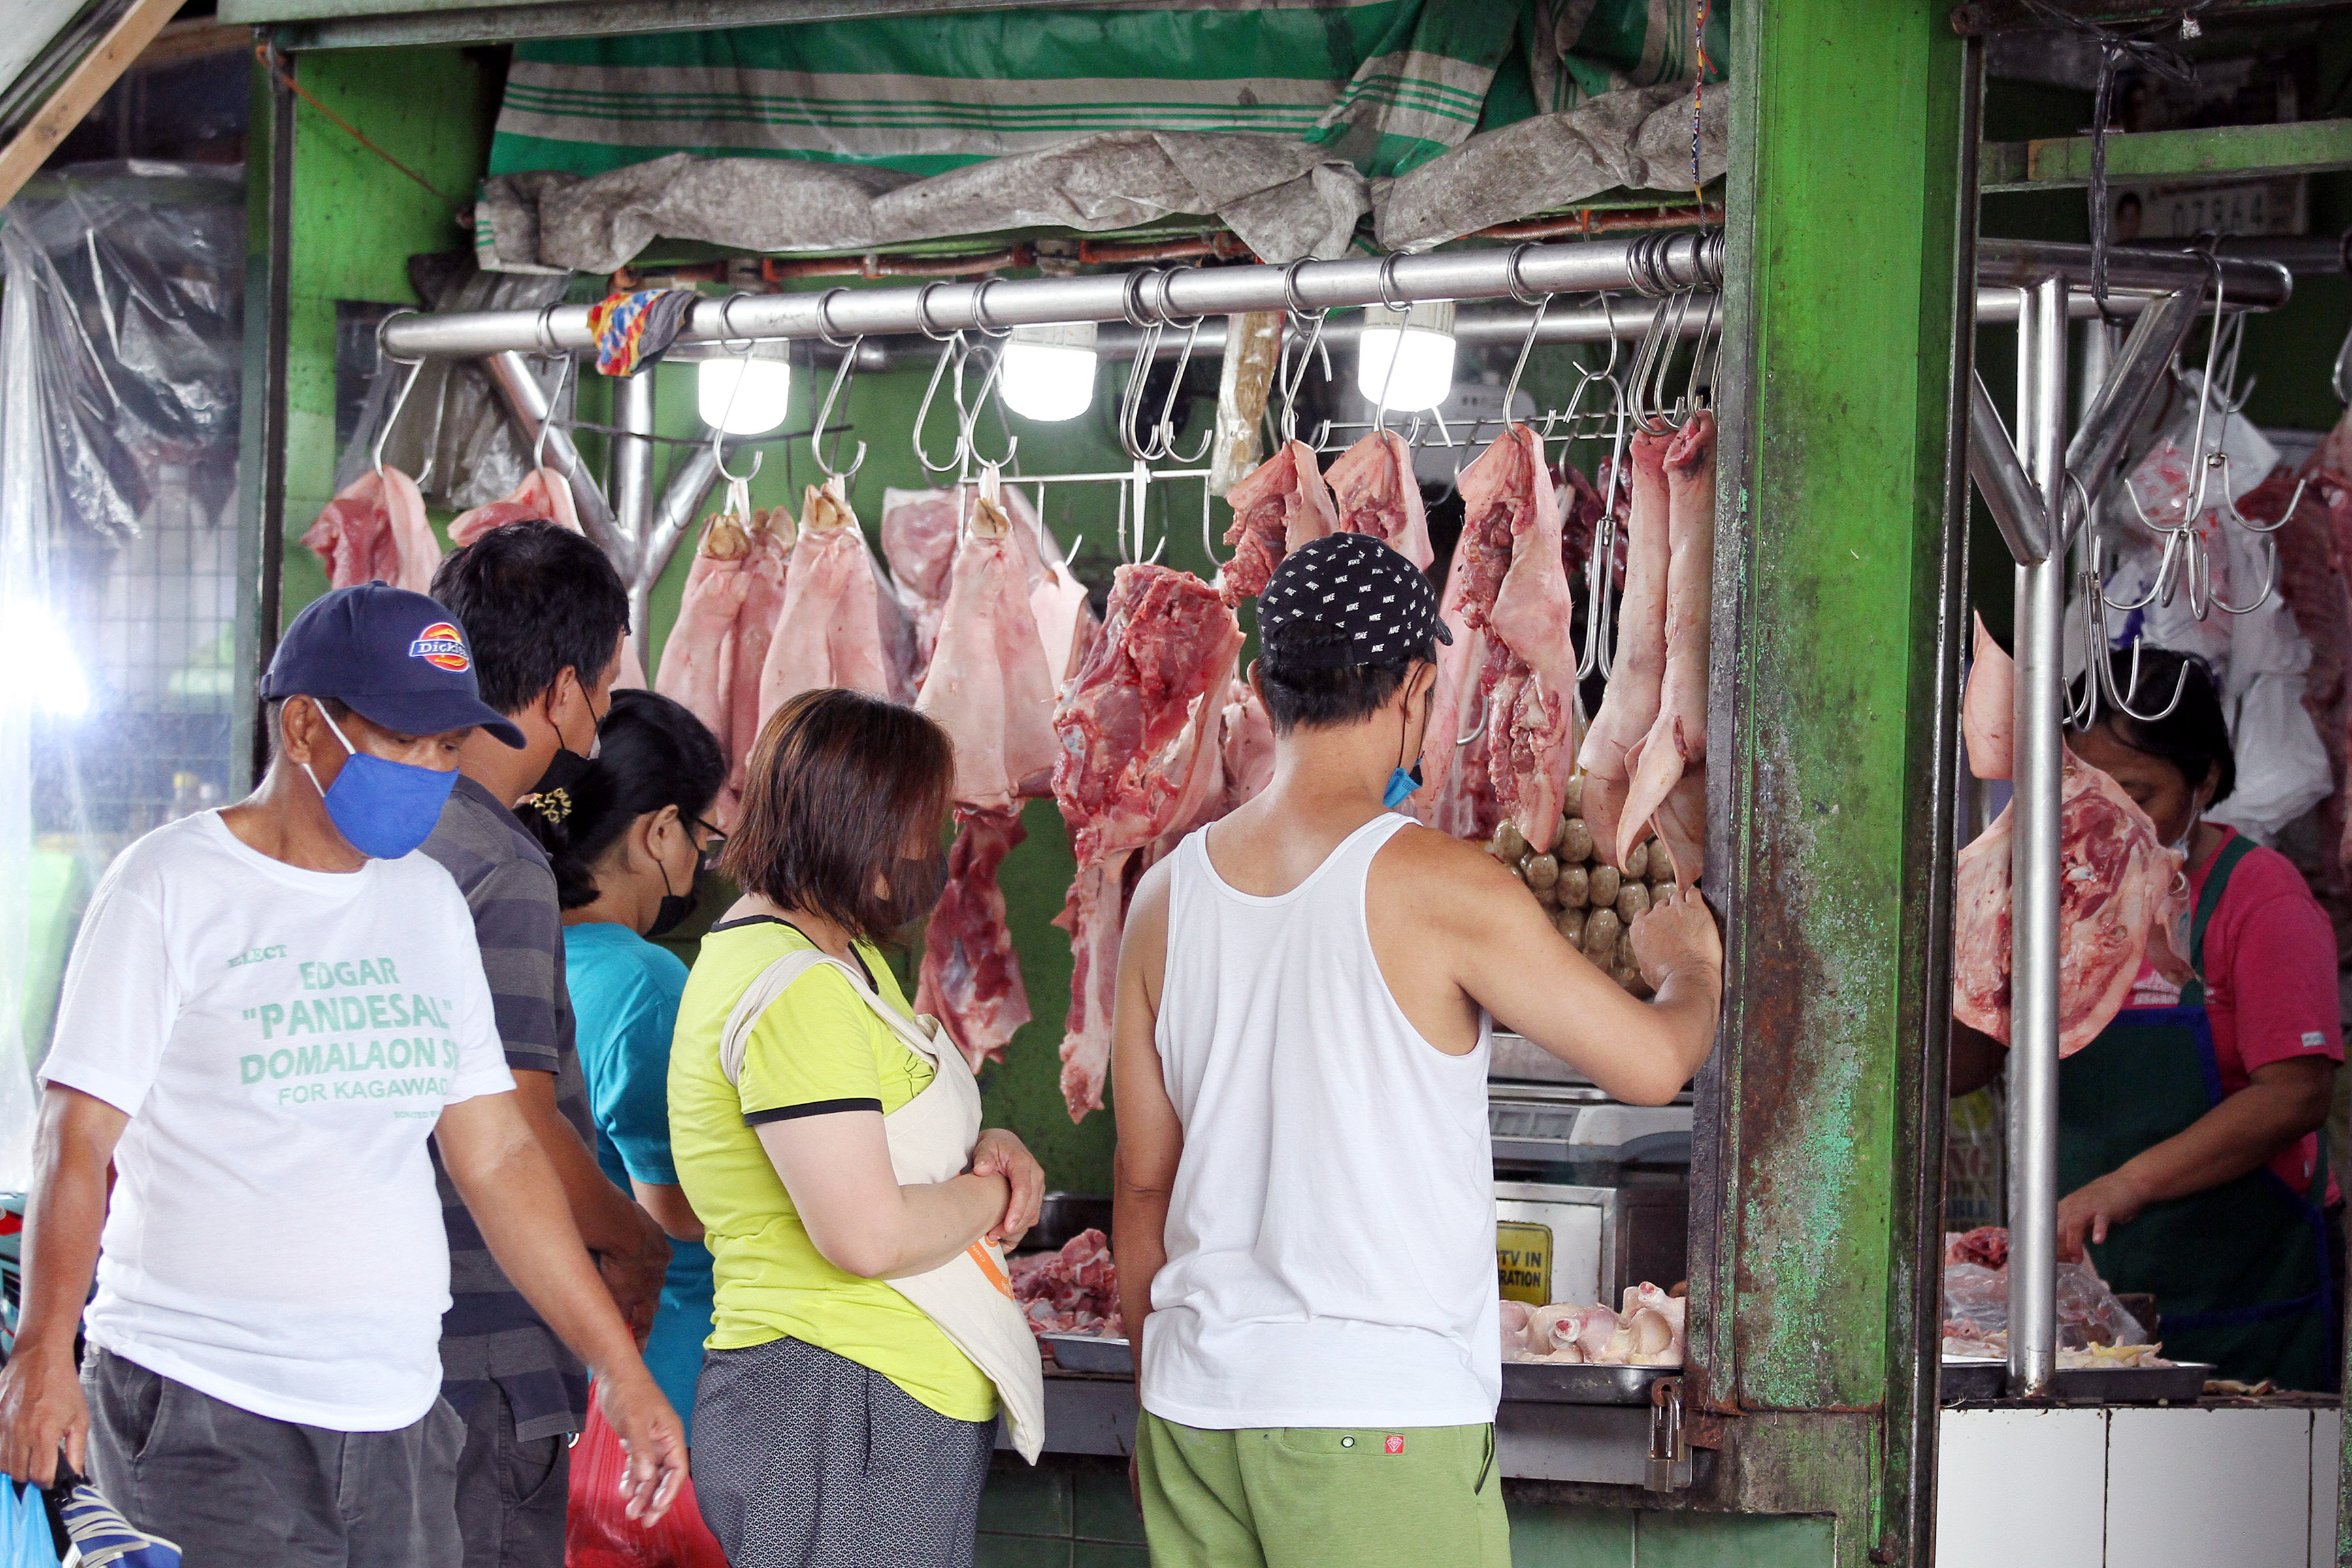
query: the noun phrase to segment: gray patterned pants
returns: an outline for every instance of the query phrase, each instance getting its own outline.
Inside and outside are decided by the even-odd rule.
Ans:
[[[834,1352],[787,1337],[743,1349],[707,1352],[697,1391],[692,1476],[703,1516],[734,1568],[971,1568],[978,1504],[992,1454],[996,1424],[962,1422],[933,1412],[878,1373]]]

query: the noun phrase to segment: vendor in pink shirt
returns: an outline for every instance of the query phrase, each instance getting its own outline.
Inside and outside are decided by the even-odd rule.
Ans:
[[[2148,815],[2163,840],[2186,851],[2192,911],[2186,940],[2194,976],[2177,989],[2145,966],[2125,1007],[2105,1031],[2060,1067],[2060,1257],[2089,1257],[2116,1290],[2155,1295],[2168,1358],[2216,1363],[2222,1376],[2313,1391],[2335,1388],[2341,1198],[2328,1171],[2324,1131],[2343,1053],[2334,930],[2300,875],[2284,857],[2205,816],[2231,795],[2237,769],[2221,703],[2205,665],[2190,657],[2150,649],[2139,660],[2137,709],[2156,712],[2180,681],[2179,701],[2158,720],[2104,710],[2096,723],[2068,736],[2074,755],[2109,773]],[[1955,1026],[1954,1083],[1987,1075],[1990,1039]],[[2128,655],[2116,660],[2117,689],[2131,689]]]

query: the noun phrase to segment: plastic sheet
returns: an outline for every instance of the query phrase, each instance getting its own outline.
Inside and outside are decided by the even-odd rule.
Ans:
[[[35,179],[0,220],[0,613],[16,636],[15,670],[0,693],[0,1188],[20,1187],[29,1171],[32,1089],[28,1068],[46,1050],[58,985],[83,902],[112,853],[158,823],[219,802],[243,778],[231,755],[241,653],[236,489],[246,212],[237,169],[136,163],[81,166]]]

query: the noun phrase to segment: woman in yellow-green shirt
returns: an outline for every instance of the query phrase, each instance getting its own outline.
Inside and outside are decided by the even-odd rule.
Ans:
[[[720,1049],[730,1013],[771,963],[812,947],[853,966],[882,1004],[910,1018],[909,1005],[877,946],[928,912],[941,890],[953,754],[946,733],[914,710],[846,690],[827,689],[791,700],[771,718],[751,756],[741,807],[720,863],[746,894],[706,936],[679,1006],[668,1083],[674,1163],[712,1252],[716,1310],[698,1389],[693,1477],[704,1515],[735,1568],[961,1568],[973,1561],[978,1499],[994,1441],[995,1386],[922,1310],[886,1282],[940,1268],[984,1238],[1009,1247],[1034,1220],[1044,1184],[1038,1164],[1011,1132],[982,1131],[967,1173],[931,1185],[899,1185],[892,1171],[883,1120],[930,1085],[936,1070],[882,1020],[842,970],[820,963],[799,976],[757,1017],[731,1077]]]

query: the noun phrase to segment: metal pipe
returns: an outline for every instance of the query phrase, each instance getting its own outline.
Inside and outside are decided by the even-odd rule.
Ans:
[[[2089,494],[2097,495],[2125,447],[2132,429],[2189,336],[2199,315],[2202,296],[2193,286],[2168,295],[2141,314],[2126,341],[2111,374],[2104,379],[2066,449],[2066,467]]]
[[[549,395],[520,352],[488,353],[482,363],[518,426],[525,445],[543,451],[545,463],[568,481],[583,531],[628,578],[634,552],[614,528],[611,509],[564,428],[546,424],[550,412]],[[537,311],[496,312],[535,320]],[[543,447],[539,447],[542,428],[546,436]],[[419,319],[454,320],[457,317]]]
[[[718,457],[707,441],[684,449],[653,512],[645,540],[640,571],[632,584],[632,625],[639,629],[642,648],[649,655],[650,596],[718,477]]]
[[[2053,547],[2045,560],[2018,569],[2016,610],[2015,819],[2012,844],[2011,1036],[2009,1082],[2010,1229],[2009,1378],[2012,1396],[2046,1399],[2055,1393],[2056,1315],[2054,1296],[2059,1001],[2059,890],[2063,751],[2063,632],[2067,565],[2063,534],[2067,373],[2066,280],[2051,276],[2037,283],[2019,342],[2027,397],[2020,416],[2028,468],[2038,487]]]
[[[1378,303],[1384,298],[1479,300],[1507,297],[1516,285],[1531,295],[1643,289],[1656,291],[1720,285],[1723,239],[1720,231],[1647,234],[1581,243],[1302,263],[1293,267],[1255,266],[925,285],[920,288],[741,295],[700,300],[689,310],[677,342],[817,337],[825,326],[837,337],[1078,321],[1214,316],[1296,306],[1310,310]],[[586,305],[548,310],[418,315],[397,318],[385,330],[386,347],[399,356],[474,357],[516,351],[581,350],[592,344]]]
[[[1976,278],[1979,286],[2032,288],[2047,277],[2059,277],[2074,288],[2088,287],[2091,252],[2089,245],[1989,238],[1979,241]],[[2111,249],[2108,266],[2110,287],[2145,292],[2168,293],[2210,281],[2214,263],[2194,249]],[[2228,300],[2258,309],[2274,309],[2287,304],[2294,292],[2293,274],[2279,262],[2226,256],[2219,263]]]
[[[2050,537],[2041,496],[2026,472],[1980,374],[1971,372],[1968,468],[2018,566],[2037,565],[2050,554]]]
[[[643,548],[651,528],[655,502],[653,472],[654,443],[649,439],[656,424],[655,377],[649,366],[638,374],[612,379],[612,422],[618,433],[610,438],[610,485],[615,532],[628,542],[630,562],[622,567],[632,602],[630,624],[642,640],[649,630],[649,595],[658,568],[648,574]]]

